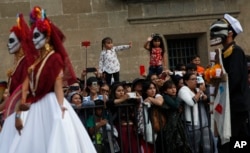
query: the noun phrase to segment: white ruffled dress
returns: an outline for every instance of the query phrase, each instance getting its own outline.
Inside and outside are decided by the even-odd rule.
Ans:
[[[0,153],[8,153],[10,149],[10,147],[14,139],[14,136],[17,140],[18,139],[21,137],[18,134],[18,132],[15,127],[15,114],[16,114],[15,112],[13,113],[5,119],[2,129],[2,131],[0,133]],[[28,111],[21,113],[21,118],[23,122],[24,126],[25,124],[26,119],[28,112]]]
[[[25,125],[18,140],[16,137],[10,147],[10,151],[7,153],[96,153],[95,148],[85,128],[77,115],[74,110],[66,99],[64,99],[64,105],[67,109],[64,114],[64,118],[62,118],[62,113],[61,108],[58,103],[55,93],[51,92],[46,95],[41,99],[31,105],[26,121]]]

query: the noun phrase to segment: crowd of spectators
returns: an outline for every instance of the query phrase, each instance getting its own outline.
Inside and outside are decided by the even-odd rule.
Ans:
[[[134,153],[142,151],[151,153],[155,152],[159,153],[172,152],[204,152],[214,152],[213,137],[210,126],[209,101],[205,82],[203,78],[204,68],[201,68],[200,63],[199,56],[195,56],[193,61],[186,65],[180,63],[175,70],[164,70],[159,75],[155,74],[146,74],[137,78],[130,82],[127,80],[116,82],[107,83],[101,76],[98,71],[93,72],[94,76],[86,77],[88,73],[84,69],[77,83],[65,88],[65,96],[78,113],[84,125],[88,131],[99,153],[109,152],[111,148],[115,152]],[[158,107],[162,111],[166,118],[167,122],[164,126],[162,126],[160,131],[154,131],[152,124],[151,126],[151,133],[147,134],[148,128],[147,122],[152,122],[150,116],[152,116],[151,110],[154,106]],[[197,69],[198,65],[200,67],[198,73]],[[145,109],[145,105],[150,109]],[[171,146],[174,142],[175,146]],[[145,118],[145,111],[147,115]]]

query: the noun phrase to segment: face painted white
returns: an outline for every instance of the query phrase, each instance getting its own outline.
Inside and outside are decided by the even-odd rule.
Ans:
[[[21,45],[15,33],[14,32],[10,32],[12,33],[9,35],[9,41],[7,45],[8,49],[10,54],[13,54],[19,50]]]
[[[38,30],[37,27],[36,27],[33,32],[33,40],[32,38],[33,42],[33,43],[36,49],[42,49],[40,48],[44,47],[45,43],[46,43],[46,39],[45,35]]]

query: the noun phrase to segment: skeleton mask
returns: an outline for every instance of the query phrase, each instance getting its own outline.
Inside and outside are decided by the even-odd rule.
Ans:
[[[211,25],[210,30],[210,45],[213,46],[218,45],[224,42],[226,39],[228,35],[229,29],[229,25],[225,22],[227,21],[221,20],[219,20],[215,22]]]
[[[19,50],[21,45],[15,33],[14,32],[10,32],[12,33],[9,35],[9,41],[7,45],[8,49],[10,54],[13,54]]]
[[[37,27],[36,27],[33,32],[33,39],[32,39],[36,49],[41,49],[43,46],[44,48],[44,46],[46,42],[46,36],[37,29]]]

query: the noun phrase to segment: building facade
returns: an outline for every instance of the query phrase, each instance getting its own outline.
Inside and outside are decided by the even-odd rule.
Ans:
[[[107,36],[113,38],[114,45],[126,44],[131,40],[133,44],[131,49],[117,53],[121,64],[120,79],[130,81],[140,76],[139,69],[139,65],[145,65],[147,69],[149,62],[149,54],[143,47],[148,37],[153,33],[159,33],[164,37],[168,55],[168,68],[174,68],[177,63],[188,63],[192,54],[200,54],[202,66],[207,66],[209,51],[213,50],[209,44],[209,28],[212,22],[219,18],[222,18],[224,13],[228,13],[239,19],[242,25],[244,32],[239,35],[236,42],[245,50],[246,54],[250,54],[250,47],[248,44],[250,29],[249,25],[250,11],[250,2],[247,0],[11,0],[2,0],[0,3],[0,56],[0,80],[6,80],[6,73],[13,63],[13,56],[9,55],[6,45],[8,41],[9,30],[15,23],[16,13],[23,13],[28,23],[29,12],[33,6],[38,5],[46,9],[47,15],[64,33],[66,36],[65,46],[69,54],[78,77],[84,67],[98,67],[98,63],[101,49],[101,40]],[[81,47],[81,42],[87,40],[91,42],[91,46],[87,48]]]

